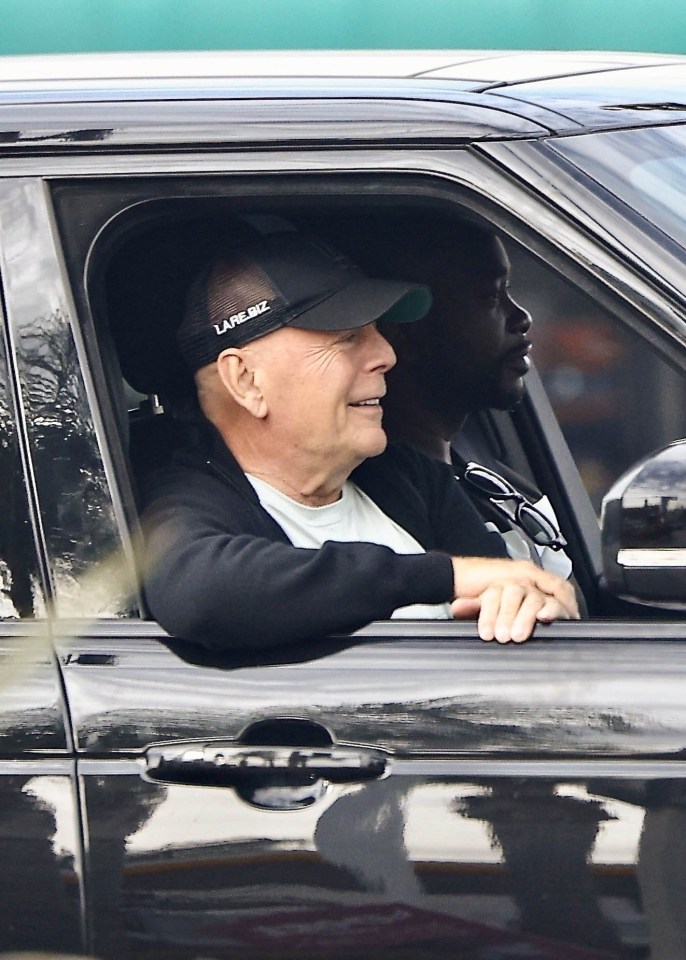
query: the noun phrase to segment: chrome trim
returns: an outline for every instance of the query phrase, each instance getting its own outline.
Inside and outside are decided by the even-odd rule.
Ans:
[[[463,759],[459,756],[436,759],[428,758],[398,758],[391,755],[388,760],[388,773],[393,776],[427,777],[436,776],[456,778],[478,778],[496,775],[500,777],[610,779],[633,780],[686,780],[686,760],[627,760],[610,758],[594,759],[518,759],[512,760],[501,756],[483,760]],[[79,775],[86,777],[125,776],[138,775],[145,778],[145,767],[142,759],[86,759],[77,760]]]
[[[686,549],[682,548],[647,549],[633,548],[623,548],[617,552],[617,563],[621,566],[629,568],[686,568]]]
[[[74,772],[74,760],[66,757],[47,757],[39,759],[15,760],[0,760],[0,776],[8,776],[12,775],[25,776],[39,775],[44,776],[72,776]]]
[[[110,776],[128,776],[135,775],[143,777],[145,767],[143,759],[92,759],[79,757],[76,761],[78,777],[89,776],[97,777]]]
[[[81,621],[60,621],[59,628],[54,630],[53,642],[68,667],[80,667],[79,654],[110,654],[115,657],[145,648],[158,657],[171,638],[155,620],[124,620],[100,618],[97,622],[85,624]],[[330,637],[328,643],[360,647],[373,642],[401,642],[403,646],[414,641],[441,644],[446,641],[458,641],[461,650],[473,644],[478,649],[488,649],[491,645],[478,641],[475,626],[472,622],[444,620],[390,620],[375,621],[346,637]],[[658,638],[673,640],[686,640],[686,620],[676,617],[671,621],[656,621],[636,620],[605,620],[555,621],[540,628],[537,637],[540,641],[559,640],[588,642],[621,640],[654,641]],[[240,650],[213,654],[219,664],[243,656]],[[303,656],[315,658],[322,646],[303,645],[299,649]],[[545,643],[529,644],[526,649],[537,650],[541,656],[550,645]],[[0,624],[1,632],[12,624]],[[22,632],[8,629],[11,636]],[[262,652],[265,661],[270,661],[269,655]]]
[[[463,760],[458,758],[434,760],[421,758],[404,760],[391,759],[388,764],[389,774],[399,776],[447,776],[465,778],[478,778],[496,775],[500,777],[610,779],[633,780],[677,780],[686,779],[686,761],[601,759],[597,760],[583,758],[559,760],[536,759],[532,760],[512,760],[495,757],[489,760]]]
[[[425,149],[385,149],[377,147],[341,150],[334,143],[330,149],[306,149],[250,152],[248,148],[234,152],[214,150],[197,154],[191,141],[183,153],[153,152],[140,152],[136,154],[95,154],[76,156],[46,156],[2,157],[2,178],[26,177],[67,178],[86,176],[130,176],[176,174],[205,175],[221,174],[322,173],[360,172],[431,173],[444,171],[459,172],[463,161],[470,167],[477,163],[484,164],[460,148],[429,151]],[[460,157],[457,169],[442,162],[445,157]],[[450,178],[469,182],[469,178],[454,177]]]

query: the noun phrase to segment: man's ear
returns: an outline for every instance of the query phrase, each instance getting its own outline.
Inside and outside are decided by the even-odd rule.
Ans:
[[[236,403],[258,419],[262,419],[266,416],[268,411],[266,401],[258,384],[254,362],[254,358],[249,352],[245,352],[238,348],[229,348],[221,353],[217,359],[217,372],[226,391]]]

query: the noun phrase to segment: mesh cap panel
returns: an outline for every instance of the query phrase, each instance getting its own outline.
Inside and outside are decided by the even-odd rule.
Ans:
[[[284,303],[274,286],[257,264],[236,253],[233,257],[216,260],[193,282],[188,294],[186,314],[178,332],[179,345],[190,367],[195,370],[215,360],[222,351],[232,346],[239,346],[283,325]]]

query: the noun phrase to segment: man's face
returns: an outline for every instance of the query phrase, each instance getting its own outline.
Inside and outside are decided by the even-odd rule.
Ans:
[[[325,332],[283,328],[255,342],[254,349],[260,350],[262,386],[267,401],[272,431],[282,455],[299,460],[306,469],[336,475],[347,475],[366,458],[378,455],[386,447],[386,437],[381,425],[382,409],[380,402],[386,391],[384,374],[395,364],[395,353],[373,324],[345,331]]]
[[[429,318],[420,324],[426,333],[417,352],[417,371],[434,408],[448,420],[461,418],[466,413],[486,408],[509,409],[523,397],[524,385],[523,380],[529,368],[530,341],[528,337],[531,321],[530,315],[512,299],[509,291],[510,265],[502,243],[496,238],[483,238],[465,251],[444,249],[438,253],[441,280],[434,285],[434,305]]]

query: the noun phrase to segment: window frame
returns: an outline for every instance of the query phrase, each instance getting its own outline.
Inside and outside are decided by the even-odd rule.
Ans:
[[[673,305],[661,299],[650,278],[637,275],[630,265],[617,259],[605,236],[590,237],[585,224],[571,224],[566,212],[555,210],[546,198],[536,196],[526,185],[497,168],[481,147],[428,151],[364,149],[321,153],[311,150],[188,155],[181,158],[150,154],[127,158],[109,156],[76,158],[67,166],[63,157],[50,157],[43,172],[48,187],[94,182],[133,186],[129,206],[151,200],[150,189],[156,184],[175,185],[177,199],[187,189],[192,197],[234,194],[252,204],[293,194],[302,202],[325,186],[328,194],[365,199],[378,196],[380,183],[388,203],[410,194],[428,203],[452,203],[477,216],[485,217],[557,271],[564,270],[606,309],[608,305],[662,353],[673,354],[676,328]],[[125,528],[135,530],[135,507],[124,450],[99,351],[89,285],[99,241],[126,208],[113,203],[80,259],[65,248],[66,262],[81,323],[84,354],[93,371],[92,404],[101,411],[103,431],[112,452],[113,480]],[[600,575],[600,548],[594,513],[586,509],[582,484],[567,481],[577,470],[555,470],[567,515],[579,523],[578,538],[587,568],[586,583],[594,583]],[[558,457],[565,446],[553,416],[541,415],[541,396],[528,405],[528,417],[545,440],[544,446]],[[647,299],[659,315],[656,324],[645,324],[645,308]],[[607,287],[610,264],[615,269],[615,283]],[[572,236],[575,241],[563,249],[559,240]],[[65,240],[69,224],[59,223]],[[686,346],[686,336],[678,338],[680,347]],[[686,368],[686,350],[680,360]]]

